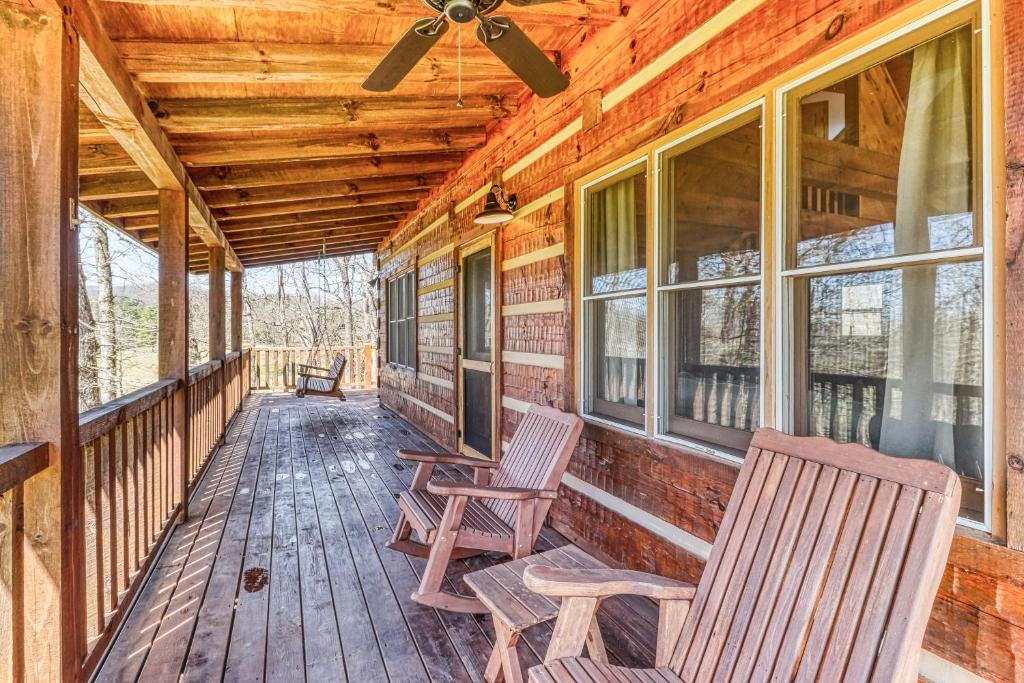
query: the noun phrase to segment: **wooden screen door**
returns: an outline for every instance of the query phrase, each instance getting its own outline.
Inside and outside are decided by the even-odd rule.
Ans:
[[[460,403],[459,444],[461,452],[468,455],[490,459],[496,457],[495,442],[495,409],[494,340],[496,311],[492,234],[463,247],[460,252],[459,286],[460,296],[460,315],[457,369]]]

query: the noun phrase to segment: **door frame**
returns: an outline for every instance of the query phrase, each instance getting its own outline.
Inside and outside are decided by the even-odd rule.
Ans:
[[[500,332],[500,315],[497,273],[500,265],[497,261],[496,244],[496,229],[457,246],[456,255],[457,281],[455,347],[455,378],[457,402],[457,418],[456,429],[457,449],[461,454],[479,459],[496,460],[500,457],[500,417],[497,374],[500,368],[499,336]],[[465,297],[466,293],[464,259],[488,248],[491,252],[491,263],[490,284],[492,296],[491,309],[492,322],[490,371],[491,379],[491,456],[480,453],[465,443],[465,393],[463,367],[465,363],[479,364],[483,361],[466,361],[463,353],[465,328]]]

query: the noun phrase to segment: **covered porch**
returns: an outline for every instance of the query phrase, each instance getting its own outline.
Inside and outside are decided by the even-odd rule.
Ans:
[[[190,497],[187,522],[174,528],[95,677],[99,681],[429,681],[482,681],[495,638],[490,618],[424,608],[408,598],[416,589],[426,562],[384,548],[399,514],[395,496],[409,487],[414,469],[395,458],[396,449],[440,450],[437,445],[366,392],[356,392],[347,403],[261,392],[247,398]],[[639,597],[608,600],[599,618],[611,662],[650,667],[658,612],[653,602]],[[548,623],[526,631],[519,645],[521,661],[529,666],[542,660],[552,626]],[[455,563],[446,576],[452,590],[465,595],[462,575],[501,560],[496,556],[482,556]],[[546,527],[537,551],[566,545],[566,538]],[[439,478],[471,482],[463,470],[445,467]]]

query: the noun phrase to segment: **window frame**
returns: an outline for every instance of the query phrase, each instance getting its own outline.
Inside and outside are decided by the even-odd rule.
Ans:
[[[764,98],[759,97],[744,105],[732,108],[671,141],[656,148],[652,151],[654,193],[652,230],[656,263],[652,274],[653,284],[654,328],[649,332],[655,343],[658,370],[654,375],[654,438],[690,448],[740,464],[744,457],[735,453],[727,444],[672,432],[672,422],[680,421],[693,426],[693,432],[703,432],[712,437],[725,429],[738,434],[727,434],[727,438],[738,438],[739,430],[673,416],[669,412],[669,392],[672,384],[665,379],[671,348],[661,342],[662,327],[666,325],[668,300],[676,291],[717,289],[745,285],[756,285],[760,288],[759,337],[759,392],[757,414],[758,424],[764,424],[766,370],[764,332],[766,321],[765,277],[770,205],[767,201],[766,182],[769,169],[767,112]],[[755,121],[760,122],[760,204],[759,245],[760,265],[757,274],[702,280],[662,285],[662,248],[663,208],[669,197],[664,190],[666,181],[666,163],[671,159]]]
[[[418,282],[417,269],[413,267],[387,279],[387,364],[397,369],[416,372],[418,361],[418,313],[417,296]],[[409,333],[407,337],[403,337],[403,326],[407,327]],[[408,360],[408,364],[401,361]],[[404,311],[407,306],[410,310]]]
[[[775,106],[784,121],[775,125],[775,155],[773,172],[778,183],[774,232],[777,277],[775,307],[776,427],[788,433],[799,433],[801,389],[805,384],[806,335],[808,328],[799,299],[802,288],[814,277],[883,270],[902,270],[909,266],[973,262],[982,263],[983,315],[983,369],[984,514],[982,522],[958,516],[958,524],[985,532],[996,530],[996,490],[1000,485],[996,468],[994,412],[1001,387],[996,388],[996,329],[1002,329],[1003,318],[996,314],[993,254],[995,250],[992,181],[991,115],[982,96],[987,64],[986,54],[979,36],[980,19],[975,3],[961,2],[922,18],[780,86],[774,92]],[[964,26],[969,28],[972,38],[972,184],[975,239],[973,246],[820,265],[798,266],[794,260],[798,230],[793,209],[799,203],[800,181],[799,171],[800,145],[795,143],[800,118],[796,114],[801,98],[857,74]]]
[[[582,361],[577,366],[577,410],[585,419],[634,434],[647,435],[649,430],[651,397],[651,357],[652,345],[651,332],[652,314],[650,303],[653,246],[651,236],[651,212],[652,180],[647,153],[633,155],[603,169],[577,184],[579,214],[576,253],[578,266],[577,289],[574,298],[578,307],[576,357]],[[587,285],[588,270],[586,266],[587,199],[590,193],[639,174],[644,174],[647,212],[645,228],[646,236],[645,263],[645,283],[643,287],[591,294],[583,294],[590,289]],[[646,330],[645,339],[646,345],[644,407],[632,408],[592,398],[593,376],[582,369],[594,366],[588,362],[592,356],[592,349],[588,348],[586,331],[589,320],[587,313],[590,302],[596,302],[641,297],[645,298]],[[596,401],[600,404],[602,411],[596,411]]]
[[[605,428],[678,446],[693,454],[737,466],[743,459],[720,449],[661,433],[661,353],[657,286],[660,275],[660,179],[656,153],[714,128],[748,108],[762,106],[761,332],[760,425],[793,432],[792,377],[795,329],[792,318],[792,273],[786,267],[788,189],[786,133],[792,118],[787,115],[787,97],[816,80],[831,84],[961,26],[970,25],[973,33],[973,166],[977,245],[963,249],[900,257],[903,265],[946,261],[951,256],[982,261],[984,304],[983,376],[984,382],[985,522],[980,523],[960,517],[958,523],[1002,539],[1006,533],[1005,430],[1003,404],[1004,330],[1006,326],[1003,255],[1005,199],[1000,189],[1005,179],[1002,83],[1002,40],[998,19],[986,14],[981,0],[955,0],[944,6],[931,3],[907,7],[687,123],[676,130],[576,180],[574,187],[574,274],[574,401],[583,420]],[[583,369],[587,360],[582,337],[584,276],[582,267],[586,207],[584,190],[632,165],[647,163],[648,189],[647,387],[644,429],[586,413]],[[814,267],[818,275],[850,268],[851,263]],[[871,265],[888,268],[892,261],[880,260]],[[808,267],[798,274],[812,274]]]

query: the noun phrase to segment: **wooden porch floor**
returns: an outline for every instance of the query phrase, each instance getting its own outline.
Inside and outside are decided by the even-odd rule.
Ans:
[[[384,548],[398,514],[395,495],[409,485],[413,471],[394,456],[397,448],[440,449],[402,419],[378,405],[375,394],[352,395],[347,403],[258,393],[249,397],[189,503],[189,521],[175,530],[96,676],[101,681],[351,681],[356,682],[481,681],[494,634],[489,617],[453,614],[422,607],[410,600],[425,562]],[[611,659],[636,666],[651,664],[657,613],[650,601],[615,599],[602,608],[601,621]],[[546,647],[550,625],[529,630],[519,646],[524,665],[536,663]],[[485,556],[454,564],[448,573],[451,586],[463,593],[462,574],[502,559]],[[545,527],[538,551],[565,544],[565,538]],[[461,479],[467,474],[451,467],[442,476]]]

